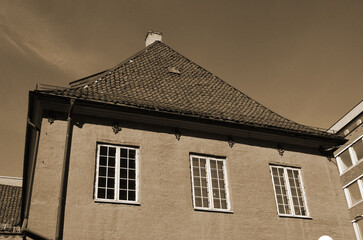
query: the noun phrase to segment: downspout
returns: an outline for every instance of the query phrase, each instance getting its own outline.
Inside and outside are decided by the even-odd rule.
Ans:
[[[35,131],[36,136],[35,137],[35,142],[33,154],[32,158],[32,162],[29,181],[27,187],[27,193],[25,206],[24,217],[21,230],[21,233],[24,234],[24,238],[25,240],[25,236],[33,239],[40,240],[47,240],[49,239],[45,237],[38,233],[27,228],[28,224],[29,213],[33,186],[35,170],[38,151],[39,142],[40,134],[40,129],[33,124],[28,117],[27,122],[27,124],[32,127]]]
[[[63,238],[64,223],[65,209],[67,190],[68,181],[69,167],[70,159],[71,147],[73,128],[72,118],[71,117],[75,101],[76,100],[72,98],[70,101],[70,106],[68,114],[67,123],[67,129],[64,154],[63,165],[62,169],[61,182],[59,202],[57,220],[56,232],[56,236],[55,239],[58,240],[62,240]]]
[[[23,230],[27,228],[30,206],[31,199],[33,187],[34,178],[36,163],[39,143],[40,129],[35,126],[30,120],[28,117],[27,121],[28,125],[32,127],[35,131],[36,136],[35,137],[35,144],[32,159],[32,163],[30,175],[27,192],[25,209],[24,214],[24,218],[23,222],[22,227]]]

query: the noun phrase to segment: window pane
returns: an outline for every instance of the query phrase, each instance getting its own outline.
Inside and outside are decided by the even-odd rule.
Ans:
[[[121,157],[123,158],[127,158],[127,149],[121,148]]]
[[[134,169],[135,169],[135,160],[129,160],[129,168]]]
[[[101,188],[98,188],[98,190],[97,197],[100,198],[105,198],[105,189]]]
[[[113,168],[109,167],[111,168],[108,168],[108,177],[114,177],[115,175],[115,168],[112,167]]]
[[[214,208],[221,208],[220,201],[219,199],[214,199]]]
[[[127,191],[125,190],[120,190],[119,193],[119,199],[122,200],[127,200]]]
[[[107,157],[100,156],[100,160],[99,165],[107,166]]]
[[[352,163],[348,149],[346,150],[341,154],[339,156],[341,164],[342,171],[344,171],[348,168],[352,166]]]
[[[120,167],[125,168],[127,168],[127,159],[121,158],[120,161]]]
[[[127,178],[127,169],[120,169],[120,178]]]
[[[98,179],[98,186],[101,187],[106,187],[106,178],[100,177]]]
[[[135,191],[129,191],[128,194],[128,200],[133,201],[137,200],[136,199],[136,195]]]
[[[211,170],[212,169],[216,169],[216,161],[215,160],[211,160],[210,163]]]
[[[131,159],[135,159],[135,150],[131,149],[129,149],[129,158]]]
[[[135,179],[135,170],[129,170],[129,179]]]
[[[131,189],[133,189],[134,191],[135,187],[135,181],[133,180],[129,180],[128,184],[128,188]]]
[[[120,187],[119,185],[120,189],[127,189],[127,180],[120,180]]]
[[[359,201],[363,199],[362,198],[359,188],[358,182],[357,181],[347,187],[347,189],[348,189],[351,200],[351,204],[353,205]]]
[[[204,207],[208,208],[209,206],[208,198],[203,198],[203,207]]]
[[[109,157],[108,162],[108,166],[110,166],[114,167],[115,165],[115,158],[113,157]]]
[[[114,178],[107,178],[107,188],[114,188],[114,182],[115,184],[114,179]]]
[[[107,155],[107,150],[108,148],[104,146],[101,146],[100,149],[100,155],[108,156]]]
[[[114,157],[116,152],[116,148],[112,147],[109,147],[109,154],[107,155],[112,156]]]
[[[195,187],[194,190],[195,197],[196,196],[201,197],[201,195],[202,193],[200,188],[199,187]]]
[[[106,176],[106,167],[100,167],[99,170],[99,176]]]
[[[203,207],[202,203],[202,199],[198,197],[195,197],[195,203],[196,207]]]
[[[363,143],[362,139],[361,139],[357,141],[352,147],[357,157],[357,161],[359,161],[363,159]]]
[[[114,189],[107,189],[107,199],[114,199]]]

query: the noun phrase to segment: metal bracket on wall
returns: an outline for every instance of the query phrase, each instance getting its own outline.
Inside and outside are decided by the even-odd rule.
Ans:
[[[84,122],[78,121],[77,121],[73,124],[79,128],[82,128],[84,124]]]
[[[118,122],[114,122],[112,126],[113,132],[116,134],[122,130],[122,129],[119,123]]]
[[[175,128],[174,133],[175,136],[178,141],[179,141],[182,135],[182,134],[179,129],[180,128]]]
[[[277,150],[280,156],[282,157],[284,153],[284,150],[280,144],[277,145]]]
[[[50,124],[50,125],[54,123],[55,119],[55,117],[48,117],[48,121]]]
[[[230,147],[231,149],[233,147],[235,143],[234,139],[230,136],[228,138],[228,144]]]

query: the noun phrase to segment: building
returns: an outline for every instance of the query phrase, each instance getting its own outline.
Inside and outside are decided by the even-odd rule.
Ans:
[[[327,234],[335,240],[355,238],[344,203],[344,195],[340,188],[340,180],[334,162],[330,159],[333,149],[347,141],[343,137],[296,123],[273,112],[226,83],[219,78],[172,49],[161,41],[161,33],[150,31],[146,39],[146,48],[113,68],[70,83],[69,88],[40,88],[30,92],[24,166],[24,183],[22,217],[24,234],[38,238],[73,239],[294,239],[316,239]]]
[[[348,139],[348,142],[341,146],[334,152],[337,162],[344,193],[346,197],[347,202],[345,205],[349,211],[350,218],[354,228],[357,240],[363,240],[363,164],[363,101],[362,101],[352,109],[331,127],[330,130],[343,135]]]
[[[22,183],[22,179],[14,177],[0,176],[0,239],[22,239],[20,224],[21,203]]]

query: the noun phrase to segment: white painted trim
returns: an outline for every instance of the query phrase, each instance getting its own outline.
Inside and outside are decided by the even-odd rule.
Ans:
[[[361,175],[350,182],[343,187],[343,190],[345,194],[348,205],[348,209],[349,209],[363,202],[363,183],[361,179],[359,179],[363,177],[363,174]],[[361,195],[361,199],[353,204],[352,201],[348,187],[354,183],[357,182],[358,188],[359,191]]]
[[[352,121],[355,118],[360,114],[362,113],[363,109],[363,101],[362,101],[359,103],[354,107],[346,114],[340,119],[332,126],[330,127],[329,131],[333,131],[337,132],[339,131]]]
[[[139,197],[139,148],[119,145],[107,144],[103,143],[99,143],[97,146],[96,173],[96,177],[94,189],[94,202],[117,203],[124,203],[129,204],[140,205],[138,197]],[[115,180],[114,199],[108,199],[98,198],[97,194],[99,171],[100,149],[101,146],[112,147],[116,148],[115,157]],[[136,180],[135,187],[135,201],[125,200],[119,200],[119,192],[120,170],[120,162],[121,152],[120,154],[121,149],[128,149],[135,150],[135,182]],[[107,187],[106,189],[106,197],[107,195]],[[129,176],[126,177],[129,179]]]
[[[190,154],[189,158],[190,162],[191,174],[192,184],[193,202],[193,206],[195,210],[202,210],[220,212],[225,212],[232,213],[231,208],[229,190],[228,177],[226,165],[226,158],[209,157],[201,155],[191,154]],[[202,158],[206,160],[206,171],[208,194],[209,208],[201,207],[196,207],[195,200],[194,180],[193,157],[198,158],[198,159]],[[211,171],[210,160],[222,161],[223,163],[223,171],[224,177],[223,179],[225,183],[225,189],[226,199],[227,209],[217,208],[214,207],[213,191],[212,182]],[[217,175],[218,173],[218,163],[217,165]],[[218,180],[218,185],[220,190],[219,182]],[[201,172],[199,171],[200,176],[201,176]]]
[[[346,146],[336,154],[333,156],[336,158],[338,156],[348,148],[350,147],[355,143],[361,139],[363,140],[363,134],[362,134],[349,144]]]
[[[363,240],[363,232],[360,231],[357,221],[354,221],[353,224],[354,231],[356,236],[357,240]],[[363,220],[359,220],[362,221],[363,221]]]
[[[281,216],[291,217],[306,218],[311,218],[307,203],[305,190],[304,187],[302,178],[301,169],[299,168],[275,165],[276,164],[270,164],[270,170],[272,181],[274,191],[276,207],[278,215]],[[284,214],[279,212],[278,205],[277,197],[275,187],[275,181],[274,183],[272,168],[274,167],[283,169],[283,175],[286,189],[289,201],[289,205],[291,213],[292,214]],[[306,213],[306,215],[296,215],[295,212],[292,196],[290,182],[289,184],[287,170],[289,169],[293,171],[296,170],[299,172],[299,176],[300,188],[301,190],[304,203],[303,205],[305,209]]]
[[[2,176],[0,176],[0,184],[3,185],[16,186],[21,187],[22,185],[22,178],[18,177]]]
[[[363,177],[363,174],[362,174],[356,178],[345,185],[344,184],[343,189],[347,187],[359,179]]]

